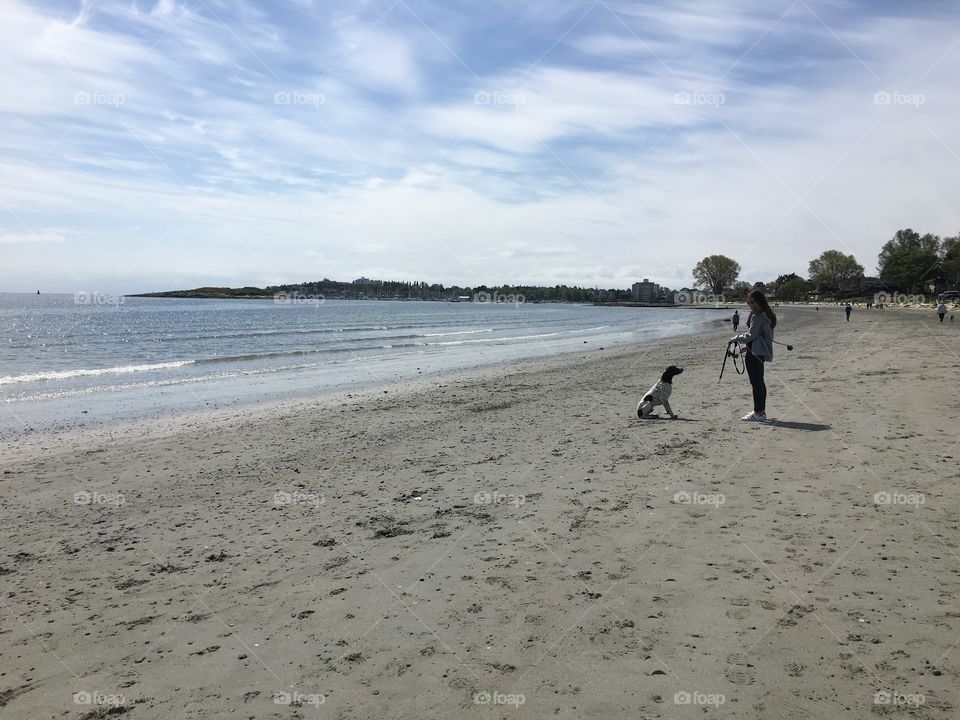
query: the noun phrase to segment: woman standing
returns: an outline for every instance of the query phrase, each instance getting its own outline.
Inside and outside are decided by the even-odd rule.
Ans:
[[[773,342],[774,329],[777,323],[777,318],[761,290],[754,289],[747,295],[747,302],[750,312],[747,321],[747,332],[736,336],[731,340],[746,344],[745,366],[752,386],[754,408],[752,412],[742,417],[742,421],[763,422],[767,420],[765,408],[767,394],[764,378],[765,363],[773,360]]]

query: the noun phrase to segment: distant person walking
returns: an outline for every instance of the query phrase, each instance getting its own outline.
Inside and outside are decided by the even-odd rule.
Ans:
[[[939,322],[943,323],[947,310],[945,303],[941,301],[938,306],[937,313],[939,317]]]
[[[740,320],[739,312],[736,309],[732,318],[732,322],[733,330],[736,332],[738,328]]]
[[[852,307],[849,302],[845,306],[844,310],[846,317],[847,322],[849,322],[852,311]]]
[[[736,336],[731,340],[746,344],[745,366],[752,386],[754,410],[740,419],[750,422],[767,422],[765,408],[767,393],[764,378],[765,363],[773,360],[774,329],[777,323],[777,318],[761,290],[754,289],[747,295],[747,304],[751,311],[747,320],[747,332]]]

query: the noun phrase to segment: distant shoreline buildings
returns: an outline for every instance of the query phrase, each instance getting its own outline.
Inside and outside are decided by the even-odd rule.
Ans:
[[[639,302],[658,302],[668,293],[667,289],[655,283],[651,282],[648,278],[644,278],[641,282],[637,282],[632,285],[632,299]]]

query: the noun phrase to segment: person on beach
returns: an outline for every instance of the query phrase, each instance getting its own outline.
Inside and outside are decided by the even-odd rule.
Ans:
[[[734,314],[732,318],[732,325],[735,332],[737,331],[740,322],[740,318],[738,310],[735,310]]]
[[[849,322],[852,311],[852,307],[849,302],[846,305],[844,310],[846,317],[847,322]]]
[[[939,317],[939,322],[943,323],[947,310],[945,303],[941,301],[937,309],[937,313]]]
[[[765,363],[773,360],[774,329],[777,323],[777,318],[761,290],[754,289],[747,295],[747,302],[750,312],[747,321],[747,332],[734,337],[731,341],[746,344],[745,366],[752,388],[754,410],[750,413],[742,417],[741,421],[762,422],[767,420],[765,409],[767,393],[764,378]]]

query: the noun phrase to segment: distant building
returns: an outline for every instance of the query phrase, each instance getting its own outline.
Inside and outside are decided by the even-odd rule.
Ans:
[[[644,302],[650,302],[659,301],[661,294],[661,287],[655,283],[650,282],[646,277],[642,282],[637,282],[632,285],[632,296],[635,301]]]

